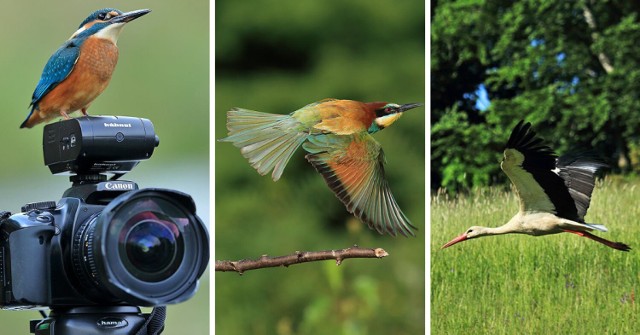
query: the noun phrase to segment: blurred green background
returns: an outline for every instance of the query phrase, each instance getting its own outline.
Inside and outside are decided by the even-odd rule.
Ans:
[[[119,38],[120,58],[109,87],[92,105],[88,111],[90,115],[121,115],[150,118],[161,141],[152,158],[142,163],[123,179],[137,181],[140,187],[162,187],[180,190],[194,196],[202,220],[209,224],[209,9],[209,1],[190,1],[188,5],[179,2],[135,1],[116,0],[107,2],[73,0],[61,2],[36,1],[22,2],[4,2],[0,17],[0,40],[2,44],[0,55],[0,123],[3,127],[0,137],[3,159],[0,168],[0,209],[18,212],[23,203],[46,200],[57,200],[70,185],[67,177],[51,175],[42,158],[42,124],[30,129],[17,128],[28,114],[28,105],[43,68],[51,54],[75,31],[82,20],[95,10],[106,7],[113,7],[126,11],[149,7],[153,12],[127,25]],[[206,273],[195,298],[184,303],[169,307],[166,334],[203,334],[209,331],[209,289],[208,276]],[[28,320],[40,317],[36,311],[0,311],[0,329],[2,334],[28,334]]]
[[[280,180],[274,183],[269,176],[260,176],[230,143],[215,143],[215,259],[232,260],[289,254],[295,251],[338,249],[357,244],[364,247],[382,247],[391,254],[383,260],[349,259],[337,268],[334,261],[252,271],[240,276],[235,273],[215,273],[215,331],[221,334],[419,334],[424,332],[425,318],[425,237],[425,107],[408,112],[391,127],[374,135],[383,147],[387,158],[386,174],[397,201],[419,231],[416,238],[380,236],[352,217],[306,160],[302,148],[293,156]],[[215,2],[215,138],[226,137],[226,111],[235,106],[271,113],[288,114],[309,103],[330,97],[363,101],[425,102],[425,10],[423,1],[269,1],[263,0],[241,1],[219,0]]]

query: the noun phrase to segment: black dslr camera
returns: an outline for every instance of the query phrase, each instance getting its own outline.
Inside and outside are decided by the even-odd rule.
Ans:
[[[53,174],[71,174],[72,185],[57,203],[50,201],[26,204],[19,213],[0,212],[0,309],[52,308],[52,314],[65,319],[70,315],[99,315],[102,321],[74,317],[68,329],[78,329],[78,322],[88,322],[91,329],[82,334],[100,334],[103,329],[112,334],[127,333],[145,319],[117,316],[123,314],[140,316],[139,309],[131,310],[130,306],[157,306],[181,302],[191,297],[197,290],[198,280],[206,268],[209,258],[208,230],[197,215],[194,202],[189,195],[169,189],[139,189],[135,182],[117,180],[144,159],[149,159],[159,142],[150,120],[128,117],[101,116],[76,118],[50,124],[44,127],[43,143],[44,159]],[[43,327],[32,323],[32,332],[38,333]],[[114,174],[108,180],[106,173]]]

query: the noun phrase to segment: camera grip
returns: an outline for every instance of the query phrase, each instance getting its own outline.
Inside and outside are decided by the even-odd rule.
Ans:
[[[9,244],[11,247],[11,268],[12,294],[16,302],[31,304],[34,302],[45,302],[49,300],[49,284],[50,250],[51,239],[55,233],[55,227],[51,225],[44,226],[34,226],[16,230],[9,235]],[[18,273],[21,278],[15,278]]]

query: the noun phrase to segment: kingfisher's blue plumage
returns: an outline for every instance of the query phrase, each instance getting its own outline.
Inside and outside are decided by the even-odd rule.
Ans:
[[[116,12],[121,15],[123,12],[117,9],[113,8],[106,8],[98,10],[97,10],[89,15],[78,27],[78,29],[82,28],[85,25],[90,22],[92,22],[98,20],[104,20],[107,14],[111,12]]]
[[[59,114],[64,117],[80,108],[84,114],[90,103],[106,88],[117,59],[117,48],[115,48],[115,41],[122,27],[126,23],[150,12],[150,10],[139,10],[126,13],[113,8],[105,8],[93,12],[80,24],[79,28],[49,59],[44,68],[40,79],[32,95],[31,110],[25,121],[21,124],[21,128],[29,127],[52,118]],[[87,60],[81,71],[96,72],[87,74],[76,74],[75,80],[67,80],[72,74],[83,54]],[[95,37],[111,42],[113,47],[98,43],[93,43],[89,52],[83,53],[83,48],[88,40]],[[67,83],[67,87],[61,88],[55,96],[49,94],[63,83]],[[41,104],[49,95],[50,101],[46,101],[44,108]],[[106,50],[114,47],[116,50]],[[100,66],[104,68],[94,68]]]
[[[77,61],[80,54],[80,48],[84,41],[90,36],[94,34],[109,24],[108,22],[94,24],[88,29],[82,31],[78,34],[75,34],[60,47],[50,58],[44,68],[40,79],[32,96],[31,106],[33,107],[31,112],[27,118],[28,119],[40,99],[58,84],[68,77]],[[98,20],[103,20],[108,13],[115,12],[122,14],[122,11],[112,8],[106,8],[95,11],[91,14],[79,25],[78,29],[80,29],[89,23]]]
[[[31,113],[33,113],[33,109],[35,109],[39,100],[59,83],[65,79],[71,72],[78,58],[80,51],[79,42],[73,39],[64,43],[50,58],[45,66],[41,77],[36,87],[32,96],[31,106],[33,107]]]

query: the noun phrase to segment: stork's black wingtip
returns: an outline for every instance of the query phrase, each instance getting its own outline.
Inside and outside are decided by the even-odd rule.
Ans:
[[[626,252],[629,252],[632,248],[628,245],[624,243],[620,242],[613,242],[610,246],[615,249],[618,250]]]
[[[512,148],[516,147],[520,139],[526,136],[531,130],[531,123],[527,122],[523,119],[521,119],[512,130],[512,131],[505,147],[505,149]]]

